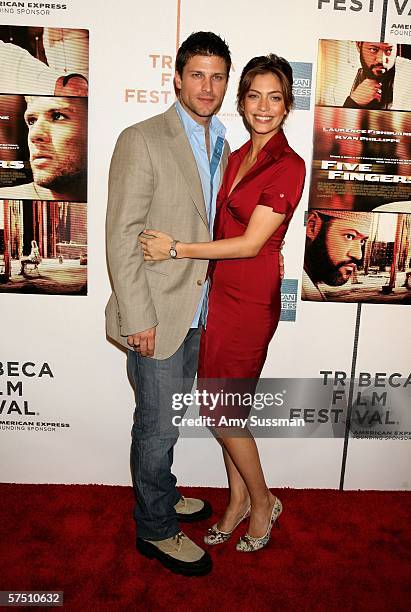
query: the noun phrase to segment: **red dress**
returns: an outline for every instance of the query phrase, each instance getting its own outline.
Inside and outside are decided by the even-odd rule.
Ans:
[[[198,378],[258,379],[265,361],[269,343],[277,327],[281,309],[279,263],[279,251],[290,221],[302,194],[305,175],[305,164],[301,157],[290,148],[282,129],[266,143],[260,152],[255,164],[230,193],[231,187],[244,157],[251,146],[251,140],[229,156],[228,164],[218,196],[214,233],[214,240],[241,236],[245,231],[256,205],[263,205],[286,215],[284,221],[262,248],[257,256],[248,258],[219,260],[210,262],[209,270],[210,286],[207,322],[201,338]]]

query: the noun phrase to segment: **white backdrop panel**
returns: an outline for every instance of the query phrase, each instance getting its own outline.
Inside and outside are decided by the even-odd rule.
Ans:
[[[175,59],[178,0],[156,0],[150,3],[119,0],[113,6],[101,0],[90,3],[74,0],[67,2],[68,10],[43,17],[0,16],[1,23],[88,28],[90,32],[88,252],[89,296],[75,297],[2,294],[0,298],[1,342],[1,361],[49,363],[55,378],[20,378],[30,410],[39,413],[35,418],[39,421],[68,423],[71,427],[53,432],[0,431],[0,479],[9,482],[40,482],[129,484],[129,450],[133,397],[126,378],[124,354],[106,341],[104,331],[104,307],[109,294],[104,245],[104,228],[109,160],[118,134],[125,126],[165,110],[172,101],[169,61]],[[235,110],[235,91],[242,65],[254,55],[276,52],[292,61],[312,63],[314,80],[318,38],[379,40],[383,0],[364,1],[362,11],[353,11],[350,0],[345,3],[345,10],[335,10],[333,3],[299,0],[284,2],[238,0],[235,4],[211,0],[206,5],[198,0],[181,0],[181,40],[196,29],[213,30],[228,40],[233,55],[234,69],[221,113],[232,149],[242,144],[247,135]],[[263,375],[273,377],[317,377],[321,369],[350,371],[357,305],[298,303],[296,323],[281,322],[271,345]],[[338,487],[342,452],[342,440],[273,440],[259,441],[268,481],[272,486]],[[359,368],[368,371],[405,371],[410,344],[409,307],[363,306],[359,352]],[[408,488],[407,454],[410,444],[350,441],[347,470],[347,486],[354,488]],[[224,486],[225,480],[220,454],[214,440],[181,439],[176,448],[175,471],[182,484]],[[285,249],[287,278],[300,279],[304,247],[304,212],[308,204],[308,179],[303,198],[288,234]],[[306,160],[309,180],[312,146],[313,98],[310,111],[294,111],[287,123],[286,132],[290,143]],[[390,457],[395,457],[395,469],[387,468]],[[391,16],[394,2],[389,2]]]

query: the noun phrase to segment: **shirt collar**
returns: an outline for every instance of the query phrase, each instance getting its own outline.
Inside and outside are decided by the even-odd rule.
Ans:
[[[279,158],[283,150],[288,144],[288,142],[282,129],[281,130],[271,137],[271,138],[264,146],[262,150],[269,155],[275,160]]]
[[[273,135],[260,151],[259,156],[263,150],[263,152],[271,157],[275,160],[279,158],[284,149],[288,144],[287,139],[282,129],[280,131]],[[243,157],[251,146],[251,139],[245,143],[237,152]]]
[[[176,110],[179,117],[183,125],[185,132],[189,138],[195,131],[201,130],[205,130],[203,126],[195,121],[187,112],[178,100],[176,100],[175,105]],[[218,136],[225,138],[226,129],[222,122],[218,119],[216,115],[213,115],[210,122],[210,130]]]

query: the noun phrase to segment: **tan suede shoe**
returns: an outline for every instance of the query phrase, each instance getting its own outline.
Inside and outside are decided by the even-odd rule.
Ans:
[[[147,541],[137,537],[136,547],[139,552],[150,559],[155,558],[159,560],[165,567],[176,573],[188,576],[199,576],[208,574],[212,568],[212,563],[211,558],[208,553],[203,550],[182,532],[179,532],[176,536],[158,541]]]
[[[182,496],[174,507],[180,522],[193,522],[208,519],[212,513],[212,508],[208,501],[192,498],[187,498]]]

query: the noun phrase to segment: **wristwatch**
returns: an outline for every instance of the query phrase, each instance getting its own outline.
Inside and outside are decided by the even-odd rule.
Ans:
[[[175,259],[176,257],[177,259],[177,255],[176,244],[180,241],[176,240],[173,240],[169,251],[170,257]]]

